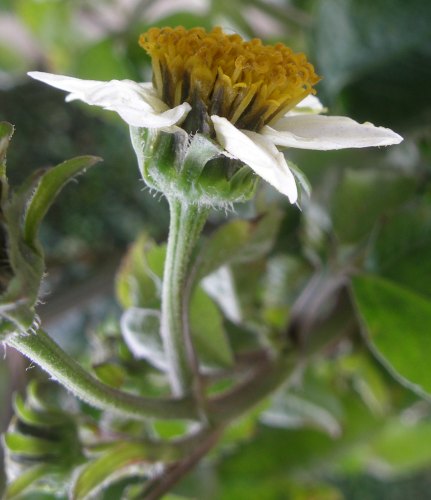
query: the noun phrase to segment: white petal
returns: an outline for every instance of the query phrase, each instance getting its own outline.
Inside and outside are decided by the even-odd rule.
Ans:
[[[129,80],[114,80],[106,82],[80,79],[67,76],[38,72],[30,72],[28,76],[70,93],[67,97],[67,101],[76,100],[81,100],[88,104],[100,106],[105,109],[117,112],[128,124],[136,127],[157,128],[167,127],[180,123],[191,109],[189,103],[184,103],[172,109],[159,99],[150,83],[139,83]]]
[[[257,174],[273,186],[283,194],[287,196],[292,204],[296,202],[298,193],[295,180],[287,164],[283,154],[278,151],[274,144],[261,135],[255,132],[240,130],[237,128],[225,118],[217,116],[211,116],[213,122],[218,141],[228,152],[249,166]]]
[[[318,114],[326,111],[326,109],[321,102],[316,96],[310,94],[297,105],[293,110],[289,111],[286,116],[292,116],[298,114],[307,113],[311,113]]]
[[[404,139],[390,129],[375,126],[370,123],[360,124],[347,117],[335,117],[310,114],[306,115],[286,116],[275,123],[272,127],[266,126],[262,129],[261,133],[275,144],[282,146],[305,149],[324,150],[333,150],[347,148],[359,148],[373,146],[385,146],[399,143]]]

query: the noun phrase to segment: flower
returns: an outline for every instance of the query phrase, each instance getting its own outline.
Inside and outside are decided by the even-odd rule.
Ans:
[[[153,70],[153,83],[137,83],[129,80],[104,82],[83,80],[70,77],[30,71],[29,76],[69,92],[68,100],[76,99],[117,112],[129,125],[175,133],[179,126],[190,134],[202,134],[218,142],[224,149],[226,155],[238,159],[295,203],[298,195],[294,174],[285,157],[278,147],[324,150],[392,145],[401,142],[403,138],[391,130],[368,123],[360,124],[349,118],[321,115],[324,109],[315,95],[314,86],[320,79],[303,53],[297,53],[280,43],[273,46],[264,45],[257,38],[246,42],[237,34],[227,35],[218,27],[207,33],[203,28],[186,29],[178,28],[153,28],[141,35],[139,42],[151,57]]]

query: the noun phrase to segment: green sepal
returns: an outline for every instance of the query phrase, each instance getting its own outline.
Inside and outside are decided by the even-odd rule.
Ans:
[[[224,206],[231,203],[245,201],[251,198],[254,194],[257,182],[257,178],[249,167],[237,160],[226,156],[223,148],[210,138],[202,134],[189,135],[184,130],[177,128],[171,132],[131,127],[131,138],[142,176],[148,185],[152,188],[162,192],[170,199],[177,198],[202,205],[215,206]]]

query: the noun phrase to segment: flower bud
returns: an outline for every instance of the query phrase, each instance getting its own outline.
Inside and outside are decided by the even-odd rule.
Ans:
[[[253,196],[258,178],[250,168],[240,161],[226,156],[226,152],[214,141],[200,133],[190,134],[179,128],[173,132],[167,132],[157,129],[148,129],[131,127],[131,139],[138,161],[142,177],[149,187],[163,193],[169,198],[176,198],[192,203],[209,206],[222,207],[232,203],[246,201]]]

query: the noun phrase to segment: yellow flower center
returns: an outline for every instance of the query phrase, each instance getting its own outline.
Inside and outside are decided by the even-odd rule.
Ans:
[[[227,35],[218,26],[208,33],[203,28],[195,28],[188,30],[182,27],[174,28],[153,28],[140,36],[139,43],[152,58],[153,76],[153,83],[161,99],[172,108],[186,101],[193,106],[203,107],[209,115],[216,115],[224,117],[240,128],[257,131],[265,125],[277,119],[295,106],[308,95],[316,91],[312,88],[320,79],[303,53],[294,53],[291,49],[280,43],[273,46],[265,45],[258,38],[246,42],[237,34]]]

